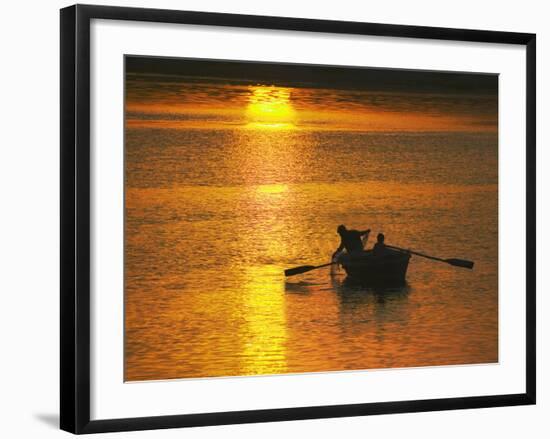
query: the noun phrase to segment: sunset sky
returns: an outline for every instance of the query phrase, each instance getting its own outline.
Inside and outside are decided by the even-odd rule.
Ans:
[[[285,64],[253,63],[126,57],[126,99],[127,123],[130,127],[198,128],[297,129],[375,131],[441,131],[496,132],[498,125],[498,75],[443,73],[380,69],[327,67]]]

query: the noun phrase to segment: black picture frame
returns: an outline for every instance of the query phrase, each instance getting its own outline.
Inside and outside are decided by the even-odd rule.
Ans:
[[[61,152],[61,267],[60,306],[61,310],[60,389],[60,427],[75,434],[276,421],[459,409],[536,404],[536,351],[535,280],[536,250],[535,243],[536,189],[535,185],[536,103],[536,34],[367,23],[166,10],[101,6],[75,5],[60,10]],[[526,358],[525,393],[485,396],[275,409],[216,413],[187,414],[120,419],[90,420],[90,130],[90,23],[92,19],[120,20],[314,32],[510,44],[526,46],[526,161],[527,165],[526,300]]]

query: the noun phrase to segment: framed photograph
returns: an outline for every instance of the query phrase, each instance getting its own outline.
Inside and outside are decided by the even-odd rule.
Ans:
[[[535,38],[533,34],[195,12],[76,5],[61,10],[61,428],[73,434],[535,404]]]

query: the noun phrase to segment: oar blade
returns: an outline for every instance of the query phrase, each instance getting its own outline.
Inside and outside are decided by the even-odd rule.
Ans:
[[[292,276],[310,271],[318,267],[310,265],[304,265],[306,266],[301,266],[288,269],[284,271],[285,276],[287,277]]]
[[[446,259],[445,261],[451,265],[464,268],[471,269],[472,269],[474,265],[473,261],[464,260],[460,259]]]

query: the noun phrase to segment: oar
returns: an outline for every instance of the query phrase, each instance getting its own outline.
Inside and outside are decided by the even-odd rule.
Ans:
[[[287,277],[295,275],[304,273],[320,268],[326,267],[332,265],[339,263],[335,261],[333,262],[328,263],[321,265],[316,266],[308,265],[300,266],[288,269],[284,271],[285,276]]]
[[[474,263],[475,262],[466,260],[453,258],[449,259],[445,259],[432,256],[428,255],[418,252],[401,248],[396,246],[386,245],[386,247],[397,250],[410,253],[415,255],[429,259],[446,263],[455,266],[469,269],[473,269]]]

